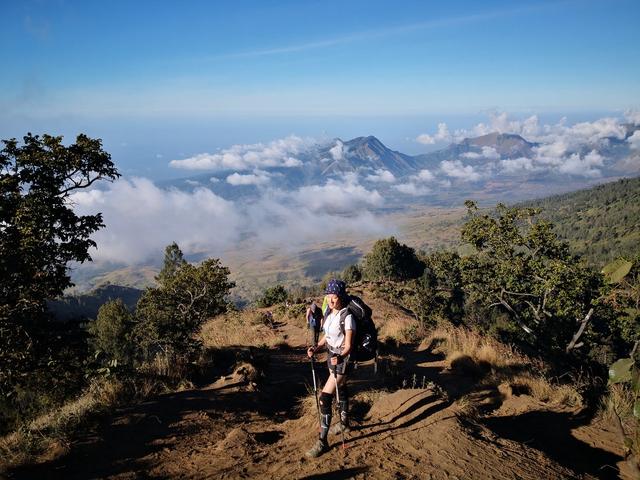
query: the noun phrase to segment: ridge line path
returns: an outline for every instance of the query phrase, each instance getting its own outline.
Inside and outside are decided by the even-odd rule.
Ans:
[[[345,450],[340,447],[340,436],[330,436],[331,450],[318,459],[306,459],[304,453],[313,443],[317,434],[317,414],[311,388],[310,362],[305,355],[307,332],[290,322],[276,325],[292,347],[271,350],[256,390],[241,365],[234,373],[202,387],[158,396],[136,405],[120,409],[95,429],[76,438],[67,454],[56,460],[10,472],[8,478],[59,479],[225,478],[292,479],[525,479],[618,478],[615,467],[619,457],[571,436],[571,412],[547,412],[541,404],[525,411],[539,415],[526,419],[529,438],[519,436],[518,415],[491,417],[488,428],[482,421],[468,422],[461,417],[454,400],[472,391],[470,380],[446,372],[444,362],[427,351],[405,346],[393,353],[404,364],[399,374],[387,361],[381,362],[382,372],[374,373],[372,364],[356,369],[350,382],[353,431],[345,437]],[[535,444],[537,430],[560,427],[566,430],[556,432],[555,451]],[[497,391],[474,391],[490,404],[496,400]],[[320,388],[327,375],[324,361],[316,364]],[[402,383],[425,388],[382,389],[385,385]],[[567,461],[562,455],[569,438],[566,448],[573,450]],[[545,413],[550,414],[555,426],[548,422]]]

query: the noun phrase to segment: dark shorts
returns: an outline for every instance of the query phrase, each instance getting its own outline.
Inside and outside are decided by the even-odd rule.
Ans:
[[[349,356],[345,357],[341,363],[334,367],[331,363],[331,354],[328,355],[327,362],[328,367],[332,373],[335,367],[336,373],[340,375],[347,375],[351,370],[351,365],[349,361]]]

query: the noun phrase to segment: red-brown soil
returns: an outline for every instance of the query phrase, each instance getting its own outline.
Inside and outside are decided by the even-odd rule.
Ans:
[[[312,369],[304,353],[306,332],[293,324],[280,325],[293,348],[273,350],[263,376],[255,389],[244,369],[195,389],[160,396],[119,411],[93,431],[76,438],[68,454],[56,460],[10,472],[8,478],[63,479],[111,478],[116,479],[160,478],[359,479],[527,479],[618,478],[621,455],[614,433],[575,411],[547,406],[526,395],[504,395],[496,390],[474,391],[474,382],[447,370],[443,362],[429,352],[402,346],[395,354],[405,361],[400,375],[382,371],[374,374],[372,365],[364,365],[355,372],[352,382],[354,430],[346,436],[343,450],[340,436],[330,436],[331,450],[317,459],[307,459],[304,454],[317,436],[317,418],[313,407],[300,417],[299,400],[307,397],[307,405],[315,405],[309,393]],[[471,418],[461,415],[456,399],[470,392],[488,408],[486,414]],[[326,379],[326,371],[319,362],[318,373]]]

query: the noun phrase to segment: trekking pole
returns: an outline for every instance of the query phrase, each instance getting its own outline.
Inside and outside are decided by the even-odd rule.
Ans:
[[[341,437],[342,443],[342,449],[345,450],[344,429],[342,423],[342,419],[340,413],[340,401],[338,383],[337,370],[337,366],[336,364],[332,370],[334,375],[335,381],[336,393],[338,416],[340,424]]]
[[[312,356],[310,357],[311,363],[313,381],[314,393],[316,404],[318,414],[319,424],[319,429],[322,421],[321,419],[321,415],[319,405],[319,401],[317,391],[317,384],[314,357]]]

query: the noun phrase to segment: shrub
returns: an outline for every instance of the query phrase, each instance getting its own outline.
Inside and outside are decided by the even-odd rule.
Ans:
[[[96,320],[89,325],[88,331],[92,336],[90,342],[96,354],[103,354],[107,362],[115,361],[119,364],[127,364],[131,363],[134,350],[132,339],[133,317],[120,298],[106,303],[100,307]]]
[[[358,282],[362,279],[362,270],[358,264],[352,264],[344,269],[341,275],[342,279],[349,285],[353,283]]]
[[[267,288],[263,293],[262,297],[256,302],[259,307],[269,307],[276,304],[285,302],[288,298],[288,294],[286,290],[283,285],[278,284],[277,286]]]
[[[376,241],[371,250],[364,258],[364,262],[362,268],[364,277],[369,280],[405,280],[419,277],[422,273],[424,269],[424,264],[420,261],[416,255],[415,250],[403,244],[399,243],[395,237]]]
[[[525,342],[541,353],[579,353],[598,343],[607,329],[606,308],[597,302],[603,282],[600,275],[590,270],[569,252],[568,245],[559,239],[550,223],[536,218],[539,212],[534,209],[498,205],[494,216],[479,213],[474,202],[467,202],[469,219],[462,229],[462,239],[474,248],[474,253],[459,260],[459,265],[462,284],[468,304],[475,304],[485,311],[483,315],[490,317],[492,312],[502,312],[516,329],[517,336],[511,340]]]
[[[152,360],[154,356],[161,352],[166,355],[170,354],[185,357],[193,357],[199,354],[200,343],[194,335],[205,320],[227,310],[226,294],[236,285],[228,280],[229,269],[221,265],[219,259],[207,259],[197,266],[187,263],[181,264],[172,276],[168,277],[156,288],[147,288],[137,304],[135,333],[139,354],[142,360]]]

